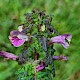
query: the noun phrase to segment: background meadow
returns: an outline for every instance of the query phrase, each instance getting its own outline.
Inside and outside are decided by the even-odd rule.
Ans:
[[[79,47],[80,43],[80,0],[0,0],[0,50],[2,50],[14,53],[14,54],[19,55],[21,51],[21,47],[17,48],[16,48],[13,46],[12,46],[8,37],[11,30],[17,29],[18,25],[22,24],[24,22],[25,18],[24,14],[28,12],[31,12],[34,8],[38,8],[42,10],[45,10],[46,14],[49,14],[54,15],[52,23],[61,35],[62,34],[69,33],[73,35],[72,40],[69,48],[68,49],[64,49],[63,46],[56,44],[55,47],[56,51],[55,55],[59,55],[63,54],[70,57],[68,61],[55,61],[56,77],[55,75],[54,80],[80,80],[80,45]],[[9,61],[4,60],[1,56],[0,59],[0,80],[16,80],[16,78],[15,74],[16,70],[20,67],[17,63],[17,62],[9,60]]]

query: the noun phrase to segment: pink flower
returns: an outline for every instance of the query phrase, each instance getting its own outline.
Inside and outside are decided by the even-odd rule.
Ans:
[[[0,56],[2,56],[2,57],[10,59],[15,60],[19,57],[14,54],[8,52],[2,51],[0,49]]]
[[[44,63],[42,61],[36,68],[37,73],[38,72],[44,69],[45,67]]]
[[[53,56],[53,59],[56,60],[68,60],[68,57],[64,56],[65,55],[62,55],[58,56]]]
[[[9,38],[12,44],[16,47],[18,47],[24,44],[24,42],[29,40],[29,37],[25,34],[24,33],[17,30],[14,30],[10,32],[10,34]]]
[[[63,47],[68,48],[69,46],[69,44],[67,43],[71,41],[72,35],[70,34],[63,34],[65,35],[61,35],[54,37],[53,36],[50,40],[51,43],[56,43],[64,45],[63,46]],[[68,41],[68,42],[67,42],[67,41]]]

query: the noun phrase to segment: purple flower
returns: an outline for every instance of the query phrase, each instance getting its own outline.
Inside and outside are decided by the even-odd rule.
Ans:
[[[38,72],[44,69],[45,67],[44,63],[42,61],[36,68],[37,73]]]
[[[53,56],[53,59],[56,60],[68,60],[68,57],[64,56],[65,55],[62,55],[58,56]]]
[[[8,52],[2,51],[0,51],[0,56],[2,56],[2,57],[10,59],[15,60],[19,57],[14,54]]]
[[[24,44],[24,42],[29,40],[29,36],[28,36],[22,32],[21,32],[17,30],[14,30],[10,32],[10,34],[9,38],[12,44],[16,47],[18,47]]]
[[[59,35],[60,36],[52,37],[50,40],[51,43],[58,43],[58,44],[62,44],[64,48],[65,47],[65,48],[68,48],[69,47],[69,43],[67,43],[71,41],[72,35],[70,34]],[[67,42],[67,41],[69,41]]]

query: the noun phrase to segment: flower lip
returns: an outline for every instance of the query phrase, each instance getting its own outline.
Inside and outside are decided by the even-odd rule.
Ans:
[[[20,39],[17,37],[11,37],[10,40],[15,47],[18,47],[24,44],[25,40]]]
[[[71,41],[72,35],[70,34],[63,34],[65,35],[61,35],[54,37],[53,36],[50,40],[51,43],[56,43],[64,45],[63,46],[63,47],[68,48],[69,46],[68,42],[66,42],[66,40]]]

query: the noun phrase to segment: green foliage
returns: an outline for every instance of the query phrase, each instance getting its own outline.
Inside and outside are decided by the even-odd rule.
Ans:
[[[18,70],[16,73],[16,75],[17,75],[19,80],[34,80],[35,76],[37,80],[41,80],[39,79],[46,80],[50,80],[48,79],[52,80],[51,76],[51,72],[47,67],[45,70],[38,72],[36,72],[36,66],[37,64],[35,62],[33,63],[28,62],[27,64],[23,66],[19,69]]]
[[[30,63],[28,63],[16,72],[17,75],[19,80],[34,80],[34,72],[35,74],[34,66]]]
[[[37,80],[41,80],[39,79],[46,80],[50,80],[48,79],[52,80],[51,74],[51,70],[50,72],[47,68],[46,71],[41,71],[36,74],[37,78]]]
[[[80,40],[79,42],[80,35],[79,37],[80,31],[80,0],[0,0],[0,49],[3,50],[11,52],[18,55],[19,54],[22,47],[18,48],[14,48],[11,44],[8,38],[10,31],[16,29],[19,24],[23,23],[25,19],[23,15],[27,12],[30,12],[32,9],[37,7],[42,10],[45,10],[47,14],[54,14],[54,18],[52,24],[54,24],[55,28],[58,29],[59,33],[63,34],[64,33],[71,33],[73,36],[72,41],[68,50],[63,49],[63,47],[56,44],[55,46],[57,50],[57,53],[54,55],[58,55],[64,53],[64,55],[68,55],[69,56],[69,60],[66,62],[55,62],[56,72],[56,78],[55,76],[53,80],[80,80],[80,63],[79,65],[80,57],[80,46],[79,48]],[[14,74],[17,68],[19,68],[19,67],[16,62],[8,61],[7,62],[2,60],[2,58],[0,58],[0,80],[15,80],[15,78]],[[44,51],[43,53],[45,54]],[[43,79],[46,80],[48,79]]]

